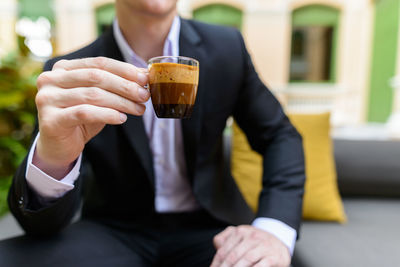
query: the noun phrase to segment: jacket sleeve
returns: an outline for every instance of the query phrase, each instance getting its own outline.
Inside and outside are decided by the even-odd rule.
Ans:
[[[262,190],[259,199],[259,208],[256,216],[272,218],[282,221],[293,228],[298,232],[300,226],[302,211],[302,199],[304,191],[305,174],[304,161],[304,156],[301,137],[292,125],[277,100],[262,82],[258,76],[255,70],[240,33],[238,33],[242,45],[243,65],[244,72],[242,85],[234,112],[234,117],[240,127],[245,133],[252,149],[256,151],[263,156],[263,167]]]
[[[48,235],[59,231],[69,223],[79,208],[81,197],[80,193],[82,185],[82,179],[80,176],[75,183],[75,188],[68,192],[64,196],[43,207],[33,189],[31,190],[26,181],[25,175],[27,158],[23,162],[19,167],[13,179],[8,196],[8,202],[10,210],[21,226],[27,234],[40,235]]]
[[[48,235],[59,231],[69,223],[80,206],[81,196],[82,180],[81,175],[75,182],[75,187],[62,197],[44,206],[39,200],[40,197],[36,195],[34,191],[28,186],[25,175],[27,166],[27,157],[26,157],[15,173],[8,195],[8,203],[10,210],[27,234],[42,235]],[[45,63],[44,71],[50,70],[55,61],[55,60]],[[32,136],[36,136],[38,128],[36,124],[36,129]]]

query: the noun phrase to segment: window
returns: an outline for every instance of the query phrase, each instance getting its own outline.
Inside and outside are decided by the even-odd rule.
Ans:
[[[313,5],[298,9],[293,12],[292,25],[292,39],[290,63],[290,73],[289,77],[291,82],[334,82],[336,71],[336,55],[337,37],[339,12],[333,8],[317,5]]]
[[[296,27],[293,29],[292,38],[291,61],[290,66],[290,81],[307,81],[314,82],[329,81],[331,72],[332,43],[333,37],[333,27],[313,26],[307,27]]]
[[[100,35],[104,32],[110,27],[115,16],[115,11],[114,4],[106,4],[96,9],[96,17],[97,29],[98,35]]]
[[[216,24],[234,27],[241,30],[242,20],[242,11],[236,8],[227,5],[219,4],[210,4],[212,5],[207,5],[199,8],[194,11],[193,15],[195,19],[203,22]]]

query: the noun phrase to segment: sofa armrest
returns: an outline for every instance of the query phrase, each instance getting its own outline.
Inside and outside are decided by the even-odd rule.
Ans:
[[[335,139],[334,142],[335,157],[339,189],[342,195],[349,196],[373,196],[396,197],[400,197],[400,141],[388,141],[384,140],[380,141],[370,140],[355,140]]]

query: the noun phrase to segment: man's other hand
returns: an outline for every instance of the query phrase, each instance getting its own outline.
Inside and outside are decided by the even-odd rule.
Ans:
[[[226,267],[230,266],[239,267],[249,266],[264,267],[286,267],[290,265],[291,258],[288,248],[278,239],[273,235],[265,231],[249,225],[243,225],[236,227],[230,226],[214,237],[214,242],[217,252],[210,267]]]
[[[139,69],[130,64],[103,57],[68,60],[61,60],[56,63],[51,71],[43,72],[37,79],[38,92],[36,96],[36,103],[38,111],[39,129],[40,133],[33,161],[35,165],[50,175],[57,179],[61,178],[83,150],[86,143],[103,129],[106,124],[118,125],[124,123],[128,117],[124,114],[141,115],[145,112],[145,103],[151,95],[144,87],[148,81],[148,76],[145,70]]]

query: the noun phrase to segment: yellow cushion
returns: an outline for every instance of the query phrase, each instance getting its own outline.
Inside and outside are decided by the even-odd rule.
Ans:
[[[303,145],[305,153],[306,169],[306,179],[304,200],[303,207],[303,218],[313,220],[345,222],[346,218],[344,211],[342,202],[338,191],[333,153],[332,142],[329,134],[330,130],[330,116],[328,112],[321,114],[293,114],[288,116],[303,138]],[[232,164],[232,173],[245,199],[253,210],[257,210],[258,202],[258,197],[261,190],[262,164],[262,159],[260,155],[253,151],[251,149],[244,134],[238,126],[234,123],[233,127]]]

